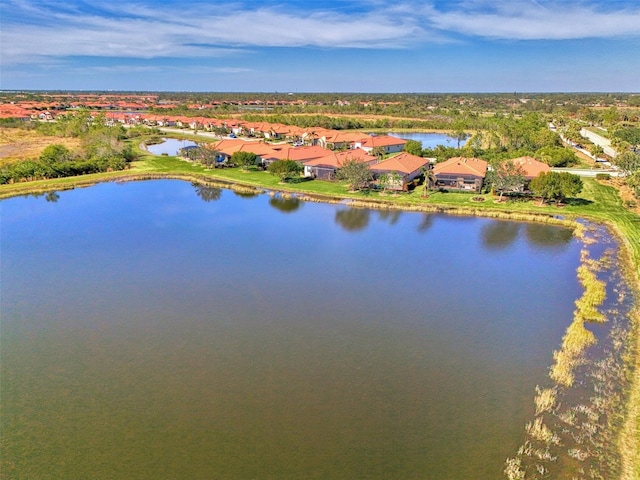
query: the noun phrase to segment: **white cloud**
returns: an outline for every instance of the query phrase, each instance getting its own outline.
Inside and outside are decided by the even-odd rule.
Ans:
[[[46,8],[22,0],[13,6],[29,14],[30,19],[38,16],[43,22],[6,22],[0,34],[3,47],[2,60],[4,64],[37,60],[44,57],[87,56],[141,58],[174,57],[200,57],[223,56],[250,47],[274,47],[391,48],[405,45],[423,33],[412,16],[395,18],[377,10],[360,16],[314,11],[299,13],[271,9],[235,10],[228,8],[213,10],[207,7],[175,5],[169,9],[150,10],[147,6],[129,5],[119,10],[119,17],[103,14],[75,12],[60,10],[47,12]]]
[[[517,40],[556,40],[634,36],[640,35],[640,8],[637,6],[604,11],[599,8],[604,4],[597,4],[582,2],[530,0],[526,1],[500,1],[473,0],[458,4],[458,9],[451,11],[437,11],[432,6],[423,10],[435,28],[466,35],[496,39]],[[610,7],[617,6],[612,2],[604,5]]]
[[[356,13],[348,14],[343,10],[301,10],[284,2],[276,8],[244,8],[237,4],[185,2],[140,3],[116,1],[83,3],[31,0],[11,0],[4,15],[0,39],[2,46],[1,65],[41,62],[48,59],[78,56],[150,59],[165,57],[204,58],[246,54],[251,49],[263,47],[374,48],[380,49],[401,48],[435,42],[451,41],[459,36],[520,40],[550,39],[555,40],[601,37],[640,36],[640,10],[638,6],[612,9],[600,10],[592,3],[584,1],[534,0],[466,0],[448,3],[445,9],[411,0],[391,5],[387,2],[369,1]]]

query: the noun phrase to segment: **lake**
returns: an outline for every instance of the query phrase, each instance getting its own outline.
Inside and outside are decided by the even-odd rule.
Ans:
[[[501,477],[506,457],[513,456],[524,439],[524,424],[532,418],[534,387],[544,382],[581,290],[576,278],[581,246],[566,228],[481,218],[364,210],[266,195],[249,196],[172,180],[108,184],[43,196],[2,200],[2,285],[1,388],[4,475],[33,479],[75,478],[304,479],[492,479]]]
[[[154,144],[146,146],[147,150],[151,153],[155,155],[162,155],[177,156],[181,148],[197,146],[195,142],[188,140],[181,140],[170,138],[165,138],[162,143]]]
[[[389,135],[409,140],[421,141],[423,149],[433,149],[440,145],[448,147],[457,147],[458,143],[457,139],[451,136],[445,134],[439,133],[404,133],[390,132]],[[465,143],[461,142],[461,146]]]

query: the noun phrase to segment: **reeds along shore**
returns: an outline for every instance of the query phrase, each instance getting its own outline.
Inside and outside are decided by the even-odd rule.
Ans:
[[[598,241],[586,231],[595,229],[579,224],[574,233],[582,240],[581,262],[577,270],[577,277],[584,291],[577,300],[572,322],[563,336],[561,348],[554,353],[554,362],[548,374],[553,383],[545,388],[537,386],[534,399],[535,411],[533,420],[525,425],[525,440],[514,457],[506,459],[504,473],[508,480],[554,478],[597,479],[637,479],[637,466],[632,462],[637,456],[637,432],[630,423],[635,421],[637,414],[628,410],[634,403],[635,388],[628,374],[634,370],[629,358],[635,356],[634,344],[637,326],[637,306],[631,306],[632,289],[617,269],[612,250],[607,249],[598,260],[590,257],[588,246]],[[609,322],[608,335],[602,338],[604,344],[597,354],[586,354],[598,341],[587,325]],[[603,312],[608,291],[618,296]]]

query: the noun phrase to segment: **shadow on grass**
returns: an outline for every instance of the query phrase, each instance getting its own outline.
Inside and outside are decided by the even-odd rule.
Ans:
[[[286,183],[291,184],[300,184],[309,182],[313,180],[312,178],[308,177],[301,177],[299,178],[294,178],[288,179],[284,182]]]
[[[564,202],[567,206],[585,206],[593,204],[593,201],[581,198],[568,198],[564,200]]]

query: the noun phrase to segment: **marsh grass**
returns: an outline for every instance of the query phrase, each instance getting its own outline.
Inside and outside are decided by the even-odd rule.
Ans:
[[[540,386],[536,386],[536,395],[534,401],[536,408],[535,414],[539,415],[543,413],[552,411],[556,403],[557,397],[557,392],[555,388],[541,388]]]
[[[573,320],[565,332],[561,346],[554,354],[554,362],[549,373],[553,385],[547,388],[536,387],[534,418],[525,425],[525,440],[514,458],[506,459],[504,473],[508,479],[574,478],[586,479],[638,479],[637,449],[639,404],[638,396],[629,395],[629,387],[634,381],[628,374],[639,372],[630,368],[635,350],[633,341],[638,318],[630,321],[628,311],[622,306],[629,292],[629,285],[620,274],[613,259],[616,252],[609,248],[597,259],[591,258],[587,248],[604,230],[578,224],[575,230],[585,246],[581,252],[581,262],[575,274],[583,288],[583,293],[576,302]],[[588,323],[605,321],[613,322],[602,347],[602,355],[586,355],[587,350],[596,344],[596,336],[588,327]],[[603,311],[608,287],[619,296],[616,302]]]

